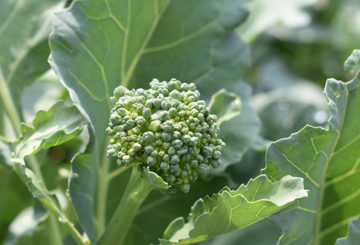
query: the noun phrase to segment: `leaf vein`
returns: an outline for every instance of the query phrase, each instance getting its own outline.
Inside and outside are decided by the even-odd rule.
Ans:
[[[105,0],[105,2],[107,9],[109,13],[109,16],[115,23],[119,28],[122,31],[126,32],[126,30],[124,26],[119,19],[115,16],[113,14],[109,3],[108,0]]]
[[[288,162],[296,169],[308,178],[310,182],[312,182],[315,186],[319,188],[321,186],[314,180],[313,180],[307,172],[301,169],[294,163],[289,159],[288,159],[286,155],[277,150],[280,155]]]
[[[148,48],[144,50],[144,53],[156,52],[161,51],[175,47],[193,38],[197,37],[197,36],[211,28],[214,24],[216,24],[223,14],[223,11],[218,17],[211,22],[199,29],[190,34],[179,39],[173,42],[171,42],[167,44],[159,46]]]
[[[353,144],[360,139],[360,134],[357,136],[349,142],[347,143],[339,149],[332,154],[333,156],[340,153],[351,146]]]
[[[94,100],[98,101],[102,101],[106,98],[104,97],[98,97],[84,84],[82,82],[70,69],[66,69],[76,82],[82,87],[86,90],[86,91]]]
[[[336,223],[325,229],[321,231],[319,236],[322,237],[341,227],[346,225],[347,227],[347,225],[351,219],[358,218],[358,213],[357,215],[347,218]]]
[[[322,210],[321,216],[322,215],[324,215],[334,209],[342,205],[342,204],[345,205],[345,204],[350,202],[356,198],[360,195],[360,189],[350,195],[346,197],[341,199],[333,204]]]
[[[170,2],[167,3],[167,4],[160,13],[161,14],[158,14],[152,24],[152,25],[145,38],[141,45],[139,50],[135,56],[130,66],[128,71],[126,73],[124,84],[124,86],[127,86],[133,72],[142,54],[143,55],[144,54],[146,49],[145,49],[153,34],[155,30],[157,25],[163,14],[169,5]],[[125,64],[124,67],[125,69]]]
[[[355,174],[360,172],[360,168],[359,170],[356,170],[360,163],[360,159],[359,158],[355,164],[354,164],[352,169],[344,174],[330,180],[331,181],[326,182],[325,186],[328,186],[332,184],[336,183],[349,177]]]

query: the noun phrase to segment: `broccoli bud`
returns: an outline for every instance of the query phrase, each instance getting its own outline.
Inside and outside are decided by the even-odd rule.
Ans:
[[[190,187],[189,183],[193,182],[197,179],[199,172],[203,169],[215,168],[221,164],[220,157],[221,151],[225,144],[217,136],[219,128],[216,123],[216,115],[211,115],[204,101],[199,99],[200,94],[193,83],[187,84],[172,78],[169,82],[154,80],[150,84],[150,90],[136,89],[129,90],[122,86],[117,87],[114,91],[114,95],[111,99],[113,106],[107,131],[111,137],[107,152],[109,157],[115,157],[120,165],[125,165],[137,162],[142,169],[149,168],[165,180],[171,186],[180,188],[183,192],[188,192]]]

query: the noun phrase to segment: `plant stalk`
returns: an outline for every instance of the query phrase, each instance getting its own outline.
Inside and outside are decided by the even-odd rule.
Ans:
[[[13,104],[13,99],[9,90],[9,88],[6,82],[1,69],[0,67],[0,99],[8,116],[10,120],[13,125],[13,129],[18,137],[21,133],[20,127],[21,123],[20,117],[16,107],[14,103]]]
[[[60,231],[59,231],[57,222],[56,217],[52,214],[50,214],[49,217],[49,222],[50,220],[49,227],[50,231],[51,229],[51,236],[52,244],[55,245],[62,245],[62,240]]]
[[[109,166],[109,157],[108,159],[105,152],[103,155],[103,159],[102,164],[98,173],[98,181],[97,202],[97,206],[96,215],[97,224],[96,222],[97,234],[99,238],[103,233],[105,229],[106,225],[106,209],[107,199],[108,187],[110,179],[108,178]]]
[[[137,164],[133,166],[131,175],[124,193],[120,202],[111,220],[99,242],[100,245],[111,245],[115,244],[119,245],[123,244],[124,240],[133,221],[138,212],[140,206],[147,197],[153,188],[146,181],[137,168]]]

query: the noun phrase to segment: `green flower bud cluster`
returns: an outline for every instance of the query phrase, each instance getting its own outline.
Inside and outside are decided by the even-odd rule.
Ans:
[[[129,90],[122,86],[114,89],[114,95],[111,99],[113,107],[107,132],[111,137],[107,152],[109,157],[117,158],[119,164],[124,165],[139,163],[141,167],[147,168],[156,173],[172,186],[178,187],[185,192],[189,192],[190,184],[196,180],[201,169],[215,168],[221,164],[220,158],[222,149],[225,145],[223,141],[217,138],[218,130],[216,115],[211,115],[204,101],[199,99],[200,94],[193,83],[187,84],[174,79],[167,82],[154,79],[150,84],[150,90],[136,89]]]

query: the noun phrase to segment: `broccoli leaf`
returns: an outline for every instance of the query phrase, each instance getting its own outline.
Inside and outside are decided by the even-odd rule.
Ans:
[[[301,200],[291,208],[272,217],[283,228],[283,234],[279,240],[279,244],[333,244],[337,238],[344,236],[350,220],[360,215],[359,203],[360,199],[360,150],[360,130],[358,126],[360,122],[360,77],[358,72],[352,81],[346,83],[332,79],[328,80],[325,89],[325,93],[329,103],[331,116],[326,129],[318,127],[307,126],[289,137],[272,143],[267,150],[266,158],[267,166],[262,172],[267,174],[274,181],[280,180],[284,176],[289,174],[304,178],[305,189],[309,189],[309,198]],[[354,51],[346,63],[350,71],[359,68],[359,51]]]
[[[297,199],[307,196],[307,192],[303,187],[303,182],[301,178],[286,176],[276,182],[271,182],[266,175],[261,175],[256,178],[249,181],[247,185],[242,185],[236,190],[230,190],[228,187],[213,196],[200,199],[193,205],[189,219],[186,223],[182,217],[175,219],[164,232],[164,239],[160,240],[162,244],[171,244],[175,243],[182,244],[189,244],[205,240],[238,229],[246,227],[258,221],[267,217],[285,207]]]
[[[54,146],[59,145],[79,135],[82,130],[83,122],[82,118],[75,106],[65,106],[64,102],[60,101],[55,104],[47,111],[38,111],[33,122],[33,126],[23,124],[21,128],[23,136],[16,142],[15,151],[15,158],[23,158],[28,155],[34,154],[41,149],[45,149]]]
[[[49,50],[47,38],[50,32],[51,25],[50,20],[53,13],[64,5],[64,1],[54,0],[37,0],[35,1],[2,1],[0,11],[0,47],[1,53],[0,62],[0,66],[9,87],[15,103],[19,109],[20,105],[20,97],[22,89],[34,81],[34,79],[50,68],[47,62],[47,58],[49,54]]]
[[[360,217],[350,221],[348,229],[348,234],[346,237],[338,239],[336,242],[336,245],[355,245],[359,243],[360,239]]]

